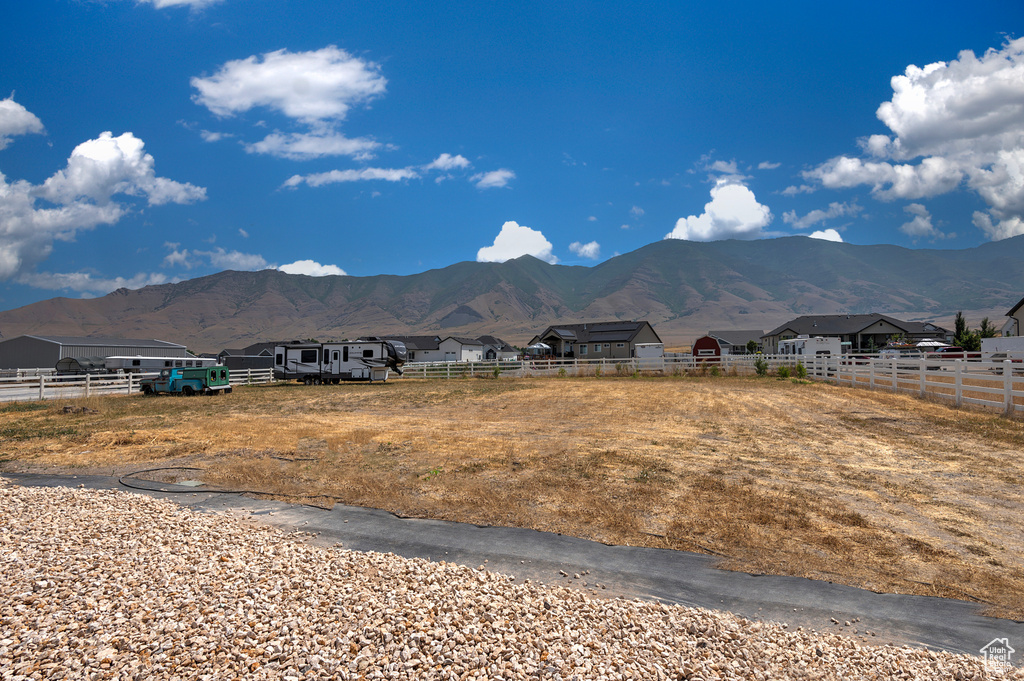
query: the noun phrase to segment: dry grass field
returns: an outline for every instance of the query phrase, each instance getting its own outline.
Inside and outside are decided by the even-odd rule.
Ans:
[[[888,393],[766,378],[709,377],[607,378],[400,380],[383,385],[302,386],[289,384],[243,388],[221,397],[118,397],[0,406],[0,470],[122,474],[155,467],[192,466],[202,470],[169,472],[226,488],[256,490],[322,505],[336,501],[386,509],[399,514],[560,532],[605,542],[707,552],[721,557],[721,567],[750,572],[795,575],[892,592],[943,596],[982,602],[992,615],[1024,620],[1024,422]],[[65,414],[66,405],[89,409]]]

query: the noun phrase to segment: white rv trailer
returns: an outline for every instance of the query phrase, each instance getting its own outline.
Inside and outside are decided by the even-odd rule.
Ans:
[[[199,367],[216,366],[218,362],[217,358],[181,357],[155,357],[133,356],[113,356],[105,358],[104,363],[107,372],[116,373],[141,373],[158,372],[166,368]]]
[[[794,338],[779,341],[778,354],[783,355],[840,355],[842,351],[842,344],[840,339],[835,337],[811,337],[803,335]]]
[[[354,381],[385,382],[392,368],[401,376],[407,356],[406,346],[398,341],[369,338],[353,341],[320,343],[295,341],[275,347],[274,362],[274,375],[277,380],[297,380],[308,385],[327,383],[337,384],[341,381]]]

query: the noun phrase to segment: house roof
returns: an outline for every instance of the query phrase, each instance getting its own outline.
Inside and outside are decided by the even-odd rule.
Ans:
[[[760,344],[760,339],[765,334],[763,330],[713,330],[708,332],[708,335],[726,343],[732,346],[746,346],[749,340],[753,340],[755,343]]]
[[[1007,312],[1005,316],[1010,317],[1014,316],[1017,311],[1024,305],[1024,298],[1023,298],[1018,302]]]
[[[580,343],[595,342],[631,342],[645,326],[652,328],[648,321],[620,321],[559,325],[549,327],[535,339],[542,339],[554,335],[564,341],[575,341]]]
[[[185,348],[184,345],[153,339],[130,339],[111,337],[92,337],[27,335],[23,336],[61,345],[96,346],[131,346],[161,348]]]
[[[439,336],[408,336],[391,335],[382,337],[385,339],[399,341],[405,344],[408,350],[419,350],[423,351],[430,350],[438,350],[441,339]]]
[[[479,336],[479,340],[485,345],[491,346],[505,352],[514,352],[515,348],[505,341],[496,337],[488,335]]]
[[[884,321],[907,333],[915,334],[930,333],[946,333],[947,330],[934,324],[926,322],[906,322],[877,312],[867,314],[835,315],[805,315],[792,320],[766,333],[762,337],[776,336],[787,330],[798,334],[832,336],[855,334],[879,321]]]
[[[454,340],[458,342],[463,345],[479,346],[483,346],[484,344],[481,340],[472,338],[464,337],[448,336],[443,340]]]

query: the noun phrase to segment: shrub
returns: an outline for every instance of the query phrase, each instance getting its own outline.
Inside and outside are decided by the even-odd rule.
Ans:
[[[785,379],[790,377],[790,368],[787,366],[780,366],[777,370],[777,374],[779,378]]]
[[[493,376],[495,379],[499,378],[501,372],[500,367],[496,365],[493,369]]]
[[[759,357],[755,359],[754,364],[755,371],[758,376],[766,376],[768,372],[769,367],[767,359],[763,357]]]
[[[796,377],[801,380],[806,378],[807,374],[807,370],[805,366],[799,360],[795,369]]]
[[[558,377],[563,378],[567,376],[567,372],[565,368],[561,367],[558,372]]]
[[[712,377],[717,377],[721,376],[721,371],[717,365],[710,367],[710,372],[709,372]]]

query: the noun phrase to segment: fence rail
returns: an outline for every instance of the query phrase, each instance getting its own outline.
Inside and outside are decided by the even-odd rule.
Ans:
[[[902,358],[898,359],[883,359],[876,356],[725,355],[711,359],[686,355],[656,358],[602,359],[596,360],[564,359],[406,364],[404,375],[408,378],[451,379],[465,377],[510,376],[627,376],[653,373],[666,375],[697,372],[715,372],[733,375],[751,375],[756,373],[755,361],[762,360],[768,373],[777,373],[780,366],[795,370],[799,362],[806,370],[808,379],[828,381],[852,387],[888,390],[948,400],[958,405],[967,404],[1003,410],[1008,413],[1024,408],[1024,364],[1012,360],[990,361],[979,359]]]
[[[66,375],[56,375],[45,373],[37,375],[12,378],[0,378],[0,402],[63,399],[70,399],[102,395],[126,395],[140,392],[140,381],[145,378],[156,377],[158,373],[149,373]],[[230,372],[230,382],[232,386],[272,382],[274,379],[272,369],[238,370]]]
[[[1024,408],[1024,363],[1012,360],[992,361],[969,359],[884,359],[874,356],[723,355],[712,360],[686,355],[670,355],[660,358],[598,359],[562,359],[468,362],[412,363],[404,366],[404,378],[447,379],[485,377],[604,376],[664,375],[717,372],[732,375],[751,375],[756,373],[755,361],[761,360],[769,373],[777,373],[780,367],[795,369],[799,361],[806,370],[808,379],[830,381],[838,385],[906,393],[950,401],[957,405],[972,405],[1003,410],[1010,414]],[[69,399],[99,395],[133,394],[139,392],[139,381],[156,373],[67,376],[40,373],[0,379],[0,402]],[[229,380],[232,386],[267,383],[275,381],[271,369],[232,370]]]

